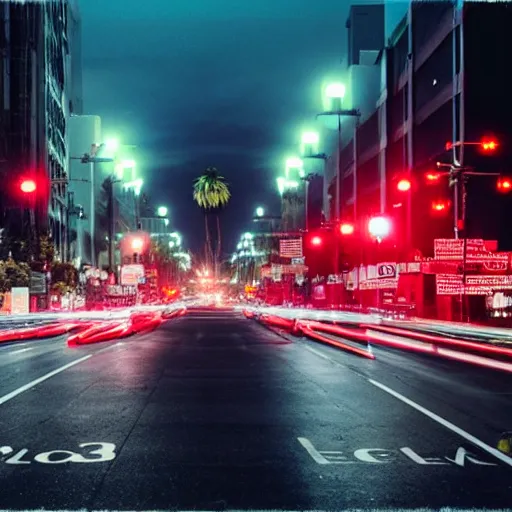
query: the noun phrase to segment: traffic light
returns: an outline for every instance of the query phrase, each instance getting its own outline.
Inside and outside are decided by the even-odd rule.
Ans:
[[[486,153],[493,153],[497,150],[498,146],[498,143],[494,140],[490,139],[492,140],[485,140],[481,142],[480,146],[483,152]]]
[[[440,199],[432,201],[431,205],[431,209],[432,213],[437,214],[442,214],[446,212],[449,208],[451,203],[449,200],[443,199]]]
[[[397,183],[397,190],[401,192],[406,192],[410,190],[411,188],[411,181],[408,179],[400,179]]]
[[[20,190],[25,194],[31,194],[37,191],[37,186],[36,182],[32,179],[23,179],[20,183]]]
[[[354,225],[349,223],[342,223],[339,228],[341,235],[352,235],[354,232]]]
[[[429,185],[433,185],[438,184],[440,180],[442,175],[440,172],[432,171],[428,171],[430,172],[426,172],[424,176],[426,184]]]
[[[512,181],[510,178],[506,177],[500,177],[497,182],[497,188],[498,192],[503,193],[508,193],[512,191]]]
[[[311,239],[311,245],[315,247],[318,247],[322,245],[322,238],[319,236],[313,236]]]

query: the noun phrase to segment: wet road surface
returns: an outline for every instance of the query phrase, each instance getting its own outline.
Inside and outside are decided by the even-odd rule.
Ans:
[[[122,509],[137,510],[314,509],[442,507],[509,507],[512,503],[512,459],[492,453],[501,432],[512,429],[512,379],[511,375],[389,350],[375,349],[377,360],[365,360],[307,340],[288,340],[233,312],[195,312],[164,324],[159,330],[118,342],[68,349],[64,338],[0,346],[0,509]]]

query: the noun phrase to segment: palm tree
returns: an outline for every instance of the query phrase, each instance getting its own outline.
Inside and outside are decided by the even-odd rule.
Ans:
[[[209,167],[194,181],[193,190],[193,197],[198,206],[203,210],[205,218],[205,237],[206,235],[205,249],[206,263],[209,264],[213,259],[215,262],[215,269],[218,269],[216,264],[219,260],[221,255],[221,233],[219,213],[222,208],[226,206],[231,196],[228,185],[223,176],[219,175],[218,170],[214,167]],[[208,220],[208,216],[213,213],[216,215],[217,233],[217,242],[215,255],[214,259]]]

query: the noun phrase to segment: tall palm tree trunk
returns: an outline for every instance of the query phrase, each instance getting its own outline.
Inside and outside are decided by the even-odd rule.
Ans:
[[[217,235],[216,258],[216,264],[217,268],[220,264],[222,250],[221,252],[221,234],[220,219],[219,214],[216,215]],[[218,267],[217,270],[218,272]]]
[[[204,217],[205,221],[205,254],[206,266],[209,267],[211,263],[212,259],[212,254],[211,239],[209,230],[208,217],[208,213],[205,211]]]

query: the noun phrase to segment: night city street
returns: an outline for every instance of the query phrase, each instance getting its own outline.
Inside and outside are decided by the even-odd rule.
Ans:
[[[7,509],[113,509],[136,510],[186,509],[213,510],[238,509],[313,509],[449,507],[507,507],[511,505],[512,461],[502,460],[467,441],[473,435],[487,449],[495,449],[501,433],[511,429],[512,375],[375,347],[376,360],[367,360],[312,341],[284,337],[235,312],[191,310],[183,317],[164,323],[159,330],[112,343],[69,349],[63,337],[0,347],[0,432],[1,507]]]

